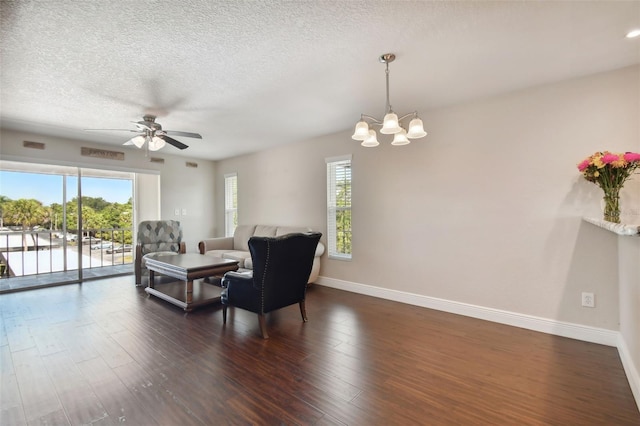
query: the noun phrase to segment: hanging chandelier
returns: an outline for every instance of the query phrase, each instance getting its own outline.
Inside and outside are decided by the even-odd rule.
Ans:
[[[422,120],[418,116],[416,111],[409,113],[398,118],[397,114],[393,111],[389,99],[389,64],[395,60],[395,54],[391,53],[380,55],[379,60],[386,65],[386,114],[382,121],[376,118],[365,114],[361,114],[361,119],[356,125],[352,139],[362,141],[361,145],[365,147],[375,147],[379,145],[376,132],[369,126],[374,125],[382,126],[379,133],[395,135],[390,145],[398,146],[409,144],[411,139],[421,138],[427,135],[424,129]],[[402,122],[410,117],[412,117],[408,127],[408,131],[403,127]]]

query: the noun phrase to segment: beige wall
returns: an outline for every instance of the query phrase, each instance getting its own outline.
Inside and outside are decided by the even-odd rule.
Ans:
[[[220,233],[223,228],[222,174],[238,172],[240,223],[310,225],[326,233],[326,206],[325,157],[353,153],[353,261],[323,260],[321,276],[611,330],[618,330],[618,289],[616,240],[603,239],[600,231],[580,220],[581,215],[600,216],[601,190],[580,177],[575,164],[597,150],[640,151],[639,112],[639,69],[633,67],[433,111],[421,111],[429,136],[404,147],[392,147],[385,143],[374,149],[365,149],[350,139],[351,130],[258,153],[219,162],[216,174],[218,203],[216,230]],[[630,219],[640,219],[638,178],[623,191],[623,202]],[[596,293],[597,307],[589,310],[579,305],[582,290]]]
[[[165,160],[164,164],[151,163],[144,150],[140,150],[130,147],[121,147],[19,132],[3,129],[0,132],[0,158],[8,160],[98,168],[160,175],[159,196],[157,179],[152,176],[143,177],[135,186],[138,208],[136,214],[140,220],[153,219],[159,214],[161,219],[172,219],[181,221],[188,252],[197,252],[197,242],[214,231],[214,195],[212,189],[215,179],[215,162],[193,159],[168,154],[169,148],[151,155]],[[90,147],[125,153],[125,161],[103,159],[81,156],[80,147]],[[46,143],[45,150],[28,149],[23,147],[24,140]],[[198,163],[198,168],[186,167],[186,161]],[[175,209],[179,209],[180,214],[175,216]],[[186,215],[182,215],[182,209],[186,209]]]

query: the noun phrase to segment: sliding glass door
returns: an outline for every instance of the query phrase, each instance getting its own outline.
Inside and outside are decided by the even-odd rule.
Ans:
[[[133,272],[133,193],[134,173],[83,168],[0,161],[0,267],[2,274],[0,281],[0,292],[27,287],[57,284],[64,282],[76,282],[89,278],[124,274]]]

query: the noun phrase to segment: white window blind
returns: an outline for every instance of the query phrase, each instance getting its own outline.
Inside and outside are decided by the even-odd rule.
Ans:
[[[327,158],[327,228],[328,254],[330,258],[346,260],[351,259],[352,249],[351,240],[352,236],[351,225],[351,155],[347,156]]]
[[[224,176],[225,182],[225,236],[230,237],[234,235],[234,232],[237,225],[237,173],[227,174]]]

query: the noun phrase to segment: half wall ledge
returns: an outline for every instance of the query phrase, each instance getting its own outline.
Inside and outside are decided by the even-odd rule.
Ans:
[[[587,222],[607,230],[621,236],[640,236],[640,225],[622,224],[618,224],[595,218],[583,217],[583,220]]]

